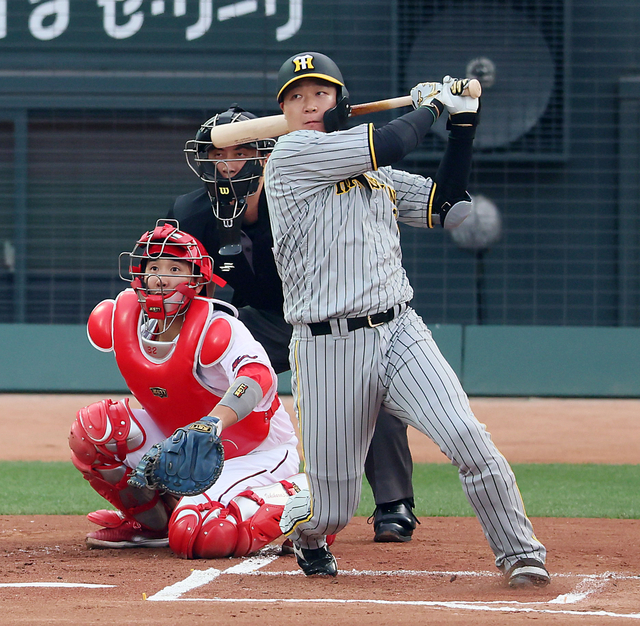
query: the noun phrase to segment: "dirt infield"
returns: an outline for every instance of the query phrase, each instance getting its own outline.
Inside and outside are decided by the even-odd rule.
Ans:
[[[544,590],[514,591],[505,586],[494,565],[492,555],[475,518],[424,518],[409,544],[375,544],[365,520],[357,517],[338,537],[333,549],[341,571],[335,580],[305,579],[290,556],[277,556],[275,547],[254,558],[195,561],[178,560],[169,549],[86,550],[82,539],[92,525],[82,516],[0,516],[0,590],[1,624],[137,624],[239,624],[363,624],[475,624],[568,624],[640,624],[640,520],[533,519],[537,534],[549,550],[548,565],[555,578]],[[511,462],[546,462],[636,463],[640,442],[640,400],[505,400],[475,399],[471,404],[478,418],[487,425],[498,446]],[[98,396],[44,396],[0,395],[0,459],[68,460],[66,436],[75,411]],[[427,438],[411,435],[412,452],[417,462],[447,461]]]
[[[523,592],[507,588],[493,566],[492,557],[475,518],[429,518],[424,520],[410,544],[374,544],[364,518],[356,518],[339,536],[333,548],[341,570],[336,580],[305,579],[291,557],[268,554],[250,559],[187,561],[176,558],[168,549],[86,550],[81,539],[91,526],[83,517],[0,517],[2,572],[0,579],[1,624],[58,624],[153,625],[157,624],[214,625],[298,624],[313,625],[370,623],[375,625],[436,623],[468,625],[511,624],[550,623],[577,625],[640,623],[638,564],[640,560],[640,520],[567,520],[533,519],[538,535],[547,545],[554,581],[546,589]]]

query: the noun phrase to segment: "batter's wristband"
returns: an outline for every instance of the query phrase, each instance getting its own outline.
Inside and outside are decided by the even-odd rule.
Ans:
[[[239,421],[254,411],[256,406],[263,399],[263,394],[261,386],[252,378],[245,376],[239,376],[227,391],[219,403],[219,405],[228,407],[236,413]]]

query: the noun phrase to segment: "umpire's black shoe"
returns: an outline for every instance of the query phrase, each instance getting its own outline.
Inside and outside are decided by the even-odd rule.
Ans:
[[[369,522],[373,521],[375,535],[374,542],[407,542],[411,540],[413,531],[420,522],[412,512],[412,506],[410,501],[406,499],[378,505],[369,519]]]
[[[307,576],[328,577],[328,576],[335,577],[338,571],[336,559],[330,551],[327,546],[316,549],[307,549],[298,547],[294,543],[294,551],[299,565],[303,571]]]

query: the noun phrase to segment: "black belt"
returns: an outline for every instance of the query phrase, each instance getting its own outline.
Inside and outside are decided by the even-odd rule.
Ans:
[[[404,305],[396,305],[388,310],[380,313],[356,318],[346,318],[347,328],[349,332],[365,327],[374,328],[390,321],[406,308]],[[312,336],[318,336],[332,334],[331,325],[329,321],[313,323],[307,324],[311,332]]]

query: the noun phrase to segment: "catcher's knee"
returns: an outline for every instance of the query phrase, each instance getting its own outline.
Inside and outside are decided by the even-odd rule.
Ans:
[[[127,400],[115,402],[106,399],[83,408],[78,411],[76,419],[72,426],[69,439],[73,463],[82,471],[87,466],[113,464],[116,459],[122,460],[130,453],[141,448],[144,444],[146,438],[144,432],[132,413]]]
[[[188,504],[184,506],[178,505],[174,511],[169,522],[169,546],[179,557],[188,559],[203,558],[219,558],[231,556],[236,546],[238,533],[235,519],[228,519],[228,510],[221,503],[211,501],[199,504]]]
[[[237,542],[233,554],[234,557],[247,556],[253,554],[279,537],[282,533],[279,525],[284,507],[282,505],[263,503],[256,512],[248,519],[238,524],[237,534],[238,532]],[[235,502],[231,501],[229,508],[233,514]]]
[[[197,504],[190,503],[175,509],[169,523],[169,546],[179,556],[186,559],[205,558],[241,557],[253,554],[277,538],[282,534],[279,525],[283,509],[283,505],[266,502],[253,491],[249,490],[237,495],[226,508],[218,502],[208,502]]]

